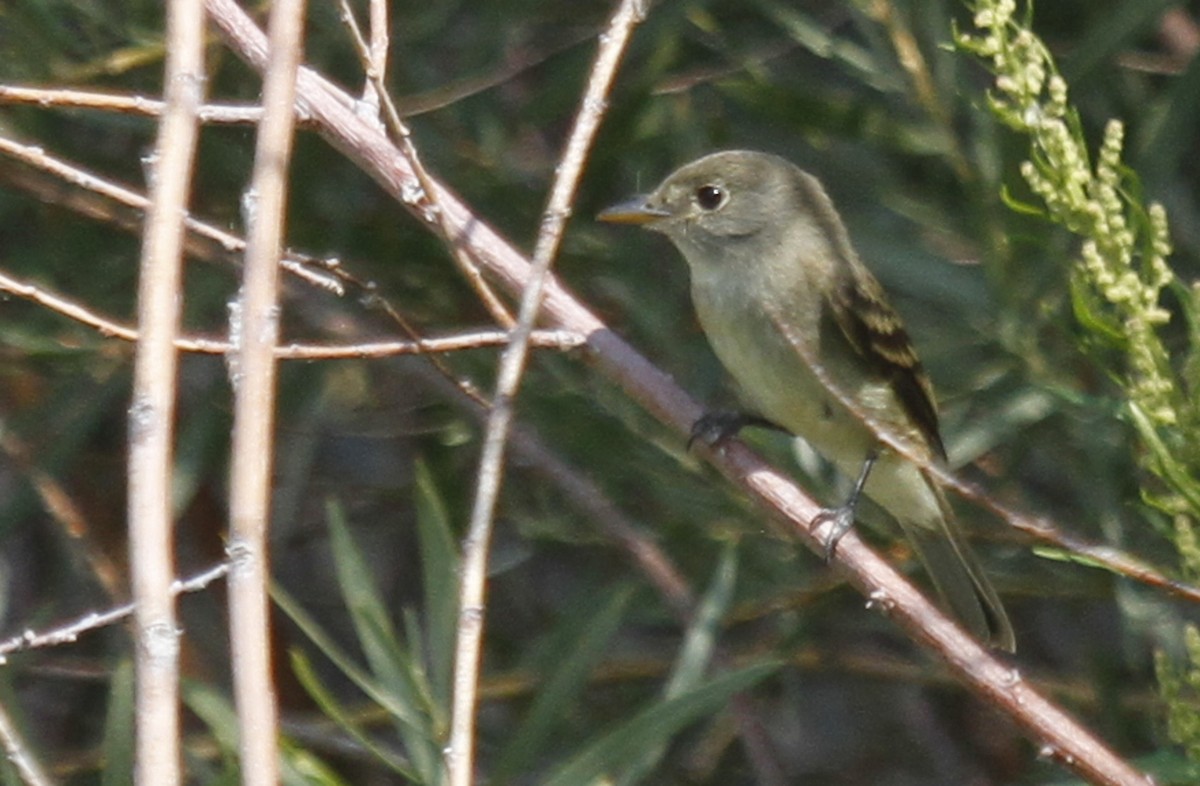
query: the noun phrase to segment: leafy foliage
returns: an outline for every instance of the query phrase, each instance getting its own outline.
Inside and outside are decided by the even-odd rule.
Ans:
[[[1128,417],[1142,441],[1141,463],[1168,492],[1146,483],[1142,498],[1173,517],[1177,545],[1188,575],[1199,576],[1194,528],[1200,509],[1200,468],[1194,446],[1200,438],[1200,413],[1191,382],[1173,370],[1190,366],[1200,346],[1189,340],[1182,361],[1173,365],[1161,331],[1172,316],[1162,304],[1164,290],[1174,285],[1189,321],[1196,308],[1193,291],[1180,286],[1166,261],[1172,250],[1165,207],[1160,203],[1141,203],[1142,181],[1122,163],[1124,123],[1108,120],[1093,168],[1079,115],[1068,102],[1068,88],[1046,46],[1027,25],[1015,19],[1016,0],[983,0],[974,6],[974,24],[983,34],[959,36],[960,46],[987,60],[996,78],[996,90],[988,95],[990,108],[1005,124],[1030,139],[1030,158],[1019,165],[1023,179],[1044,205],[1044,215],[1083,239],[1071,280],[1072,304],[1077,321],[1103,345],[1117,349],[1126,369],[1117,375],[1125,392]],[[1161,689],[1168,705],[1172,738],[1184,744],[1190,756],[1200,761],[1200,713],[1182,691],[1183,679],[1161,655],[1158,665]],[[1190,659],[1189,684],[1200,679],[1195,650],[1200,631],[1191,625],[1185,629]]]
[[[794,160],[823,179],[850,226],[858,250],[887,287],[937,385],[951,459],[999,498],[1055,518],[1064,529],[1200,577],[1195,533],[1200,314],[1196,313],[1198,60],[1168,34],[1196,21],[1164,2],[1058,0],[1019,15],[1012,5],[889,0],[801,3],[686,0],[654,5],[638,32],[594,151],[556,273],[609,323],[711,406],[737,400],[693,320],[684,266],[660,240],[595,225],[588,217],[695,156],[723,147],[765,148]],[[518,404],[523,437],[513,445],[492,559],[480,731],[480,782],[768,782],[773,770],[789,781],[889,784],[1051,782],[1058,774],[1009,728],[979,713],[816,559],[765,535],[762,516],[575,355],[539,352]],[[448,720],[458,554],[479,452],[478,412],[420,359],[287,363],[282,371],[272,552],[289,783],[439,782]],[[38,305],[9,298],[0,305],[0,427],[1,530],[6,628],[41,627],[104,603],[93,565],[123,562],[123,457],[131,354],[126,346]],[[607,6],[503,0],[489,3],[394,3],[389,82],[430,170],[464,196],[487,222],[529,246]],[[1193,611],[1083,561],[1042,560],[1021,537],[963,507],[1019,627],[1021,671],[1053,676],[1052,690],[1126,754],[1143,754],[1162,782],[1189,782],[1171,739],[1195,749]],[[333,257],[367,285],[339,298],[290,280],[284,310],[286,340],[354,341],[397,333],[374,306],[385,299],[423,333],[467,330],[488,318],[438,242],[333,149],[302,133],[293,169],[288,243],[298,250]],[[137,216],[7,157],[0,158],[0,269],[130,323],[136,282]],[[113,629],[61,649],[13,658],[2,704],[18,709],[40,760],[75,763],[62,783],[121,782],[129,770],[129,640]],[[0,5],[0,82],[160,94],[161,2],[18,0]],[[188,356],[181,372],[177,494],[179,562],[187,572],[221,558],[230,384],[220,359]],[[220,594],[183,599],[191,782],[233,783],[238,770]],[[132,114],[0,104],[0,132],[138,189],[156,121]],[[191,215],[236,231],[254,140],[248,125],[205,127]],[[234,258],[219,247],[195,246],[184,293],[188,332],[221,335],[237,280]],[[312,3],[305,60],[347,86],[363,80],[334,4]],[[693,605],[685,621],[660,581],[615,538],[607,509],[668,558]],[[254,102],[262,85],[214,39],[209,48],[210,100]],[[450,371],[487,389],[495,369],[493,349],[447,356]],[[82,536],[56,519],[37,483],[50,477],[84,513]],[[803,481],[831,500],[842,498],[826,467],[804,461]],[[788,443],[771,435],[748,436],[783,467],[795,466]],[[914,561],[889,533],[869,532],[897,565]],[[104,684],[63,677],[63,661],[105,676]],[[1146,701],[1156,671],[1169,711]],[[747,716],[761,736],[737,739]]]

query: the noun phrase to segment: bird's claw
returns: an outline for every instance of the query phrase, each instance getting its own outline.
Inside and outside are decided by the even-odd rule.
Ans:
[[[832,526],[824,546],[824,558],[827,563],[831,560],[838,543],[853,526],[857,505],[864,491],[868,477],[878,457],[878,451],[874,449],[869,451],[849,496],[844,504],[839,507],[824,509],[813,519],[813,530],[830,521]]]
[[[736,412],[723,411],[705,412],[691,427],[687,447],[689,451],[698,440],[709,447],[714,448],[719,446],[736,436],[746,424],[744,415]]]
[[[812,524],[814,531],[827,523],[831,523],[831,528],[824,542],[824,559],[827,563],[831,561],[840,540],[853,528],[855,512],[854,506],[849,504],[833,508],[828,508],[821,511],[814,517]]]
[[[788,433],[786,429],[772,421],[757,415],[737,411],[720,410],[703,413],[692,426],[687,444],[689,451],[695,442],[699,441],[711,448],[718,448],[727,441],[737,436],[742,429],[748,427],[758,427]]]

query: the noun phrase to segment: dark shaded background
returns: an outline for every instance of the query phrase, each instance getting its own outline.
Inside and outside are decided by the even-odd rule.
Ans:
[[[1067,281],[1074,247],[1067,235],[1001,204],[1001,187],[1026,195],[1016,171],[1025,146],[986,114],[987,73],[950,47],[952,23],[969,25],[969,13],[952,2],[757,2],[661,2],[637,32],[590,164],[557,270],[566,284],[701,400],[717,406],[737,400],[691,315],[685,268],[663,239],[596,224],[592,215],[698,155],[728,146],[772,150],[823,179],[867,261],[894,297],[938,389],[950,456],[1007,503],[1053,516],[1064,529],[1174,567],[1167,523],[1140,503],[1136,459],[1104,349],[1086,346],[1072,319]],[[982,784],[1052,782],[1062,778],[1010,724],[964,693],[812,555],[766,534],[762,515],[576,356],[537,352],[519,402],[519,419],[550,455],[596,485],[676,562],[697,593],[707,587],[725,551],[737,562],[735,589],[718,636],[725,666],[774,655],[790,662],[750,692],[743,708],[766,740],[768,765],[747,755],[725,710],[677,735],[644,783]],[[457,536],[472,499],[480,430],[475,416],[422,359],[286,363],[281,374],[273,564],[279,583],[357,658],[361,644],[330,556],[327,502],[338,503],[397,627],[429,619],[430,599],[455,587],[423,585],[417,504],[441,503]],[[7,633],[44,627],[112,602],[90,566],[102,557],[123,564],[125,428],[133,350],[28,302],[0,299],[0,425],[9,441],[0,457],[0,618]],[[540,679],[554,670],[611,597],[631,592],[592,678],[559,707],[552,733],[525,749],[511,783],[539,783],[561,762],[657,699],[683,641],[680,622],[638,569],[528,453],[510,462],[493,557],[485,664],[490,695],[481,712],[480,773],[497,768]],[[495,2],[394,3],[389,83],[429,168],[520,246],[529,247],[609,4],[502,0]],[[1015,620],[1022,673],[1035,678],[1121,752],[1174,766],[1155,689],[1153,650],[1178,651],[1184,609],[1148,590],[1093,568],[1036,556],[1029,543],[975,510],[961,511]],[[1171,216],[1179,277],[1194,278],[1198,244],[1196,3],[1060,1],[1038,5],[1035,27],[1058,56],[1092,140],[1111,116],[1127,122],[1127,158]],[[424,333],[487,326],[488,319],[437,240],[323,141],[301,131],[293,169],[288,245],[311,254],[334,256]],[[0,82],[160,94],[162,20],[158,2],[16,0],[0,6]],[[76,644],[17,656],[0,675],[6,707],[19,714],[38,755],[71,783],[120,782],[115,759],[122,733],[120,667],[130,659],[130,638],[119,628],[90,634]],[[64,184],[0,157],[0,267],[132,322],[138,233],[79,215]],[[189,357],[182,363],[178,459],[179,563],[187,574],[222,558],[230,405],[228,373],[221,359]],[[281,697],[295,745],[359,785],[401,781],[329,725],[285,658],[289,647],[308,652],[323,681],[386,747],[401,747],[383,717],[283,614],[278,621]],[[0,132],[139,188],[156,129],[152,118],[0,105]],[[192,783],[222,782],[233,765],[196,696],[225,695],[228,669],[221,588],[183,600]],[[208,127],[202,135],[192,213],[236,232],[254,144],[251,127]],[[399,335],[362,290],[340,299],[289,280],[286,337],[350,341]],[[237,284],[235,260],[210,252],[188,262],[185,323],[192,332],[220,334]],[[361,83],[360,70],[332,2],[310,5],[307,62],[347,86]],[[254,102],[261,83],[215,39],[209,50],[212,100]],[[879,12],[886,10],[917,39],[936,90],[936,105],[921,104]],[[35,471],[56,479],[86,514],[86,531],[66,533],[31,487]],[[445,358],[454,372],[490,390],[496,351],[478,350]],[[402,637],[436,677],[446,660],[433,644]],[[805,482],[822,497],[839,499],[838,484],[818,465]],[[883,530],[876,540],[897,564],[914,565],[908,548]],[[750,434],[755,445],[792,467],[786,440]]]

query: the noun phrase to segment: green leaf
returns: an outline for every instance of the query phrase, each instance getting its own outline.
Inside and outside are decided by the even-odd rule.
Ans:
[[[459,556],[448,513],[427,466],[422,462],[416,462],[417,524],[424,590],[425,641],[428,647],[429,679],[435,707],[448,709],[451,697],[455,637],[458,619],[458,578]]]
[[[236,768],[239,742],[238,731],[240,727],[236,712],[230,700],[226,696],[210,686],[184,680],[181,684],[181,695],[185,706],[206,725],[222,754],[228,768]]]
[[[828,59],[841,64],[866,83],[881,90],[896,92],[902,84],[890,69],[880,69],[869,51],[845,38],[831,35],[827,26],[817,22],[808,15],[796,9],[795,5],[774,0],[758,0],[757,4],[764,14],[771,18],[798,44],[818,57]]]
[[[280,741],[280,778],[283,786],[350,786],[347,782],[331,767],[311,752],[289,739],[285,738]]]
[[[133,782],[133,771],[135,755],[132,730],[134,725],[134,668],[131,660],[123,659],[113,671],[110,682],[108,706],[106,713],[103,748],[104,754],[104,766],[101,782],[102,786],[124,786]]]
[[[1014,196],[1007,184],[1001,184],[1000,191],[1001,200],[1004,205],[1017,214],[1032,216],[1045,219],[1048,218],[1045,209],[1039,205],[1021,200]]]
[[[326,689],[313,669],[310,661],[304,653],[294,648],[289,654],[293,670],[301,684],[323,713],[386,767],[409,780],[418,780],[416,775],[406,760],[375,744],[374,740],[357,726],[335,697]]]
[[[547,654],[547,662],[555,664],[555,668],[543,682],[523,720],[503,748],[494,769],[493,783],[504,783],[515,777],[545,752],[545,744],[562,718],[564,708],[578,701],[590,675],[603,656],[611,638],[618,628],[634,592],[632,586],[623,586],[598,601],[590,599],[597,607],[595,613],[566,619],[566,624],[556,637],[559,646]]]
[[[738,554],[736,541],[730,540],[725,543],[711,583],[696,609],[664,691],[664,697],[668,699],[679,696],[699,685],[710,665],[720,624],[730,606],[736,585]],[[622,784],[639,783],[661,760],[667,747],[665,742],[646,752],[642,757],[625,768],[619,780]]]
[[[614,730],[608,733],[564,764],[543,786],[579,786],[592,783],[666,743],[680,730],[722,708],[730,697],[767,677],[780,667],[781,662],[769,661],[715,678],[705,685],[675,698],[653,704]]]
[[[385,691],[393,695],[401,705],[416,709],[398,723],[398,729],[423,783],[437,783],[442,769],[442,759],[438,745],[434,741],[439,736],[434,719],[438,712],[417,654],[405,648],[397,636],[387,607],[380,596],[369,567],[351,536],[341,506],[332,499],[326,504],[334,562],[340,586],[361,646],[372,671]]]
[[[1069,278],[1072,310],[1077,321],[1093,337],[1100,339],[1107,345],[1119,348],[1126,346],[1127,342],[1125,334],[1120,324],[1105,313],[1090,283],[1084,280],[1081,275],[1074,271]]]
[[[720,623],[728,610],[733,597],[737,574],[737,545],[735,541],[728,541],[724,545],[712,582],[697,608],[664,692],[665,698],[673,698],[698,685],[710,664]]]
[[[1131,419],[1145,446],[1152,454],[1154,471],[1178,493],[1184,497],[1193,511],[1200,510],[1200,483],[1191,473],[1188,467],[1181,463],[1164,443],[1157,430],[1141,408],[1133,402],[1128,402],[1127,409],[1130,414]]]
[[[304,610],[294,598],[280,587],[273,585],[270,591],[273,601],[314,645],[320,653],[327,658],[355,685],[393,717],[408,725],[413,731],[422,732],[427,725],[420,708],[404,702],[402,698],[387,690],[376,681],[374,677],[356,663],[312,617]]]

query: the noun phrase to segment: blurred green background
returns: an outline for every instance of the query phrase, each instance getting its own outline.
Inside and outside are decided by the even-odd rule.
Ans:
[[[953,24],[968,29],[971,13],[958,3],[897,0],[656,3],[634,37],[580,192],[556,274],[607,322],[708,406],[737,401],[690,311],[685,266],[664,239],[594,223],[595,213],[703,153],[736,146],[780,153],[823,179],[861,253],[892,295],[938,388],[947,448],[962,472],[1016,508],[1051,515],[1063,529],[1176,570],[1169,522],[1140,502],[1137,456],[1104,349],[1075,327],[1067,280],[1076,245],[1061,229],[1007,209],[1000,195],[1029,196],[1016,171],[1026,146],[986,112],[987,72],[951,45]],[[1007,721],[964,692],[812,554],[767,535],[763,515],[577,356],[537,351],[517,406],[525,441],[511,452],[492,558],[479,747],[480,783],[632,783],[981,784],[1066,782]],[[456,548],[471,502],[481,429],[476,414],[422,359],[285,363],[280,379],[273,560],[285,607],[276,624],[290,783],[430,783],[444,732]],[[125,424],[133,350],[30,302],[0,299],[0,620],[8,633],[49,626],[109,602],[93,565],[123,562]],[[429,169],[519,247],[528,249],[610,5],[536,0],[394,2],[388,83]],[[1031,543],[966,505],[959,509],[1016,623],[1020,669],[1119,750],[1171,782],[1196,782],[1167,737],[1152,664],[1155,650],[1178,654],[1189,609],[1106,571],[1034,553]],[[1127,160],[1171,216],[1177,276],[1194,279],[1200,235],[1197,183],[1200,82],[1196,2],[1058,0],[1037,5],[1034,26],[1058,58],[1093,143],[1111,116],[1127,122]],[[285,295],[286,338],[344,342],[401,336],[373,303],[377,295],[430,335],[486,326],[489,320],[438,241],[338,153],[302,130],[293,167],[287,241],[294,250],[335,258],[372,289],[337,297],[290,278]],[[127,771],[129,636],[115,627],[66,646],[18,655],[0,673],[4,705],[19,716],[35,753],[66,783],[121,783]],[[0,268],[132,323],[138,259],[138,233],[80,211],[103,200],[0,156]],[[160,2],[11,0],[0,6],[0,83],[159,95],[163,64]],[[222,558],[230,401],[227,370],[220,358],[186,357],[181,368],[178,459],[179,565],[185,575]],[[183,599],[189,782],[225,784],[237,769],[229,737],[228,661],[221,588]],[[141,191],[154,119],[93,111],[0,105],[0,133]],[[237,233],[254,146],[251,126],[203,130],[191,214]],[[587,484],[672,559],[709,616],[690,629],[581,499],[578,484]],[[237,260],[210,250],[188,261],[185,322],[190,332],[221,335],[237,282]],[[307,63],[359,93],[362,74],[334,3],[309,6]],[[261,83],[214,35],[208,51],[212,102],[254,102]],[[56,480],[84,513],[84,531],[68,533],[33,487],[38,472]],[[444,358],[455,373],[490,391],[497,351],[480,349]],[[821,499],[840,500],[839,481],[818,465],[798,475]],[[893,560],[920,577],[908,548],[886,531],[868,533]],[[796,466],[785,439],[753,433],[747,437],[784,467]],[[729,673],[754,686],[730,706]],[[1179,319],[1167,333],[1181,349],[1188,337]],[[670,680],[695,702],[671,704]]]

